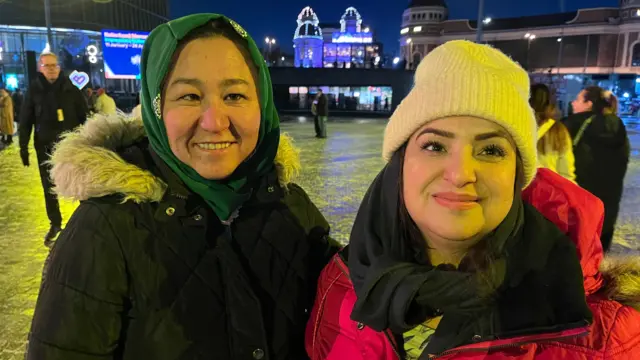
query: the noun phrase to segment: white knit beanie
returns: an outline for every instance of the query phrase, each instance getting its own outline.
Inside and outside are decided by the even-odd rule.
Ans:
[[[383,142],[383,158],[388,162],[394,153],[411,137],[413,133],[430,121],[453,116],[474,116],[492,121],[502,126],[513,138],[519,151],[524,166],[525,188],[532,182],[537,169],[537,126],[534,114],[529,104],[530,83],[528,74],[521,67],[500,51],[492,47],[462,40],[448,42],[436,48],[421,61],[416,71],[414,87],[393,113],[386,127]]]

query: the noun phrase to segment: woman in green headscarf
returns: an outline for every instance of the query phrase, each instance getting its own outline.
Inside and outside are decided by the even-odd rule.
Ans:
[[[273,104],[269,73],[254,41],[236,22],[217,14],[197,14],[174,20],[155,29],[144,44],[142,67],[142,119],[119,116],[96,118],[64,138],[53,155],[52,177],[59,195],[82,201],[52,250],[34,315],[28,350],[27,359],[304,359],[303,330],[314,298],[318,274],[338,246],[328,237],[329,226],[304,191],[290,181],[299,168],[297,153],[286,136],[280,134],[278,116]]]

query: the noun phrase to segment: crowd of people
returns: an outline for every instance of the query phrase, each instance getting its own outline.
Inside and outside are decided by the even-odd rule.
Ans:
[[[386,163],[371,184],[361,204],[346,247],[331,239],[328,222],[294,178],[303,169],[292,141],[280,129],[268,69],[253,39],[240,25],[220,14],[193,14],[157,27],[144,44],[141,68],[141,105],[135,117],[117,113],[86,120],[86,99],[61,76],[55,55],[40,56],[40,78],[29,88],[20,116],[20,144],[23,163],[29,165],[28,145],[32,128],[53,235],[61,231],[55,193],[81,202],[52,248],[29,335],[27,359],[381,359],[640,359],[640,262],[634,258],[603,258],[611,243],[630,152],[625,126],[616,113],[616,97],[598,87],[586,87],[572,103],[573,115],[560,120],[548,87],[530,82],[528,73],[497,49],[466,41],[450,41],[430,52],[416,68],[414,87],[390,117],[383,136],[382,156]],[[326,96],[320,93],[315,101],[316,136],[326,137]]]

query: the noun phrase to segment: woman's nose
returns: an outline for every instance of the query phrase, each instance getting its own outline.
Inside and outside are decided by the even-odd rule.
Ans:
[[[466,151],[452,154],[448,159],[446,166],[444,175],[445,179],[457,187],[462,187],[468,184],[476,181],[476,161],[470,151]]]
[[[207,107],[202,114],[200,121],[200,125],[204,130],[212,132],[221,132],[229,128],[230,124],[228,117],[221,108],[213,105],[207,105]]]

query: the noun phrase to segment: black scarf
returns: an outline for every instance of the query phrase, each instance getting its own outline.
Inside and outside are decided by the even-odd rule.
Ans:
[[[523,204],[519,188],[515,193],[513,204],[504,221],[483,240],[494,261],[492,267],[501,269],[503,276],[501,284],[493,293],[484,294],[479,273],[468,266],[468,258],[463,259],[457,271],[451,266],[420,264],[416,259],[416,251],[405,237],[399,221],[398,184],[402,162],[398,151],[376,178],[370,187],[359,209],[350,238],[348,262],[352,280],[358,298],[350,317],[378,331],[390,329],[398,335],[431,317],[445,314],[427,349],[432,354],[471,342],[478,333],[489,336],[522,330],[521,326],[535,326],[546,332],[558,321],[557,306],[545,306],[528,313],[527,304],[514,304],[514,308],[525,310],[521,319],[502,319],[499,314],[508,314],[512,318],[511,307],[501,302],[502,294],[520,286],[535,288],[538,280],[523,282],[525,276],[533,271],[543,272],[550,254],[557,246],[557,239],[563,239],[563,244],[574,245],[555,226],[544,219],[533,207]],[[581,270],[574,247],[564,248],[562,257],[571,264],[564,279],[570,282],[568,299],[560,300],[574,308],[568,322],[583,322],[591,317],[585,301]],[[538,237],[546,239],[538,243],[529,239]],[[521,297],[506,297],[512,301]],[[529,229],[524,224],[528,222],[532,223]]]

